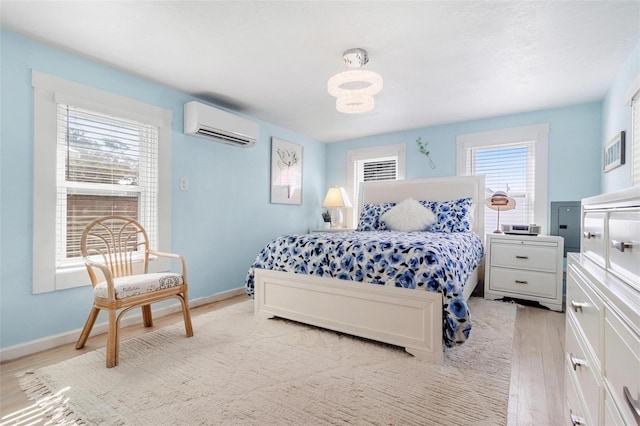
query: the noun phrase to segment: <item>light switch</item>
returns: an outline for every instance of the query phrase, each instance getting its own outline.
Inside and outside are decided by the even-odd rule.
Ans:
[[[181,178],[180,179],[180,190],[183,191],[187,191],[188,189],[189,182],[187,178],[183,177]]]

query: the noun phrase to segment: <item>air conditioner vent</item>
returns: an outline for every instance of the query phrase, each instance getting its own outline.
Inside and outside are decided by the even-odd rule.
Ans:
[[[205,129],[206,128],[200,128],[195,134],[209,138],[213,138],[228,142],[232,144],[247,145],[252,144],[251,141],[244,138],[234,136],[225,134],[218,131]]]

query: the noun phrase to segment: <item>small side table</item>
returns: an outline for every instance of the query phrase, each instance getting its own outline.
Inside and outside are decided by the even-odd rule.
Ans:
[[[563,311],[562,295],[563,281],[563,263],[564,241],[563,237],[543,235],[538,236],[522,235],[486,234],[486,252],[484,294],[484,299],[498,299],[504,297],[536,301],[554,311]]]
[[[311,228],[309,232],[312,233],[318,233],[327,232],[331,233],[344,232],[348,232],[356,230],[353,228]]]

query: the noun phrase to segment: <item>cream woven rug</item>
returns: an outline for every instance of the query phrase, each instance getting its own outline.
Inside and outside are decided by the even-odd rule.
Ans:
[[[247,301],[193,318],[195,337],[185,338],[182,323],[121,342],[119,367],[105,369],[105,350],[101,349],[25,374],[21,380],[22,387],[32,399],[42,398],[56,408],[54,423],[84,423],[94,425],[231,425],[242,424],[271,425],[360,424],[399,425],[499,425],[506,423],[516,305],[471,298],[470,305],[474,327],[470,338],[463,346],[445,351],[444,366],[427,365],[396,347],[356,338],[283,320],[261,320],[253,316],[253,301]]]

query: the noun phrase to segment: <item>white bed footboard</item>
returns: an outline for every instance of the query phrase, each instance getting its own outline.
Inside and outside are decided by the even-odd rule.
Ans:
[[[441,293],[359,283],[342,280],[260,269],[255,269],[255,313],[265,317],[276,316],[365,338],[404,347],[406,351],[418,358],[441,365],[443,359],[442,312],[442,297]]]

